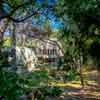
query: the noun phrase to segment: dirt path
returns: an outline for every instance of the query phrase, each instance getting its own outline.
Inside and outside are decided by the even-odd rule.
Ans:
[[[80,81],[74,81],[66,83],[62,83],[60,82],[55,84],[53,82],[52,85],[60,87],[63,91],[62,95],[58,98],[54,99],[55,100],[100,100],[100,83],[99,85],[100,80],[98,78],[100,77],[97,77],[97,73],[96,71],[93,71],[89,72],[85,72],[84,75],[85,81],[84,79],[85,83],[85,88],[86,89],[82,90],[81,89]]]

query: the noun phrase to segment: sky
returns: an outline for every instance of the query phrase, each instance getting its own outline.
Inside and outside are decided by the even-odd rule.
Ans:
[[[60,21],[57,21],[55,17],[52,13],[53,12],[49,12],[48,15],[48,17],[52,31],[61,29],[62,25]],[[37,21],[34,17],[32,21],[33,25],[34,26],[36,26],[41,25],[39,26],[43,25],[44,22],[45,24],[46,18],[44,15],[41,15],[38,21]],[[36,25],[36,23],[37,23],[37,24]]]
[[[9,36],[11,33],[9,31],[5,31],[4,34],[4,36]]]
[[[48,1],[48,5],[55,5],[53,4],[57,1],[55,0],[46,0]],[[36,3],[40,4],[45,0],[36,0]]]
[[[50,23],[52,30],[59,30],[62,26],[61,22],[56,20],[56,19],[52,12],[50,10],[48,13],[48,17],[50,21]],[[48,0],[48,6],[53,6],[56,2],[58,0]],[[36,3],[41,5],[44,0],[36,0]],[[45,20],[45,17],[44,19],[42,15],[41,17],[42,19],[40,20]]]
[[[61,22],[56,20],[55,16],[51,13],[49,12],[48,16],[50,19],[51,24],[51,28],[54,30],[58,30],[57,29],[59,30],[62,26]]]

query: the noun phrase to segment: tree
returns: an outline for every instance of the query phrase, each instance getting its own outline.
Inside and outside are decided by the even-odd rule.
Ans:
[[[79,51],[78,55],[79,55],[80,59],[79,57],[80,61],[79,61],[80,63],[80,77],[82,85],[83,85],[83,83],[82,69],[81,65],[82,66],[84,61],[83,56],[85,56],[85,49],[86,51],[84,44],[85,41],[90,37],[95,36],[99,36],[98,31],[95,31],[99,29],[100,25],[99,22],[100,24],[99,16],[100,18],[100,12],[99,14],[100,6],[100,1],[98,0],[90,0],[92,1],[84,0],[61,0],[63,1],[58,0],[56,7],[54,9],[54,13],[56,17],[57,15],[57,18],[61,20],[63,25],[63,32],[62,37],[68,37],[68,32],[72,32],[75,33],[75,37],[72,38],[75,38],[75,43],[78,45],[75,45],[75,49],[76,47]],[[81,60],[82,58],[83,60],[83,61]],[[74,24],[74,28],[73,26]]]

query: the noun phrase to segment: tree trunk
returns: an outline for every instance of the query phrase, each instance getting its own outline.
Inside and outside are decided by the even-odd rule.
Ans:
[[[9,22],[9,20],[4,19],[6,20],[2,20],[0,24],[0,51],[1,53],[1,49],[3,45],[4,33],[6,30],[8,26]]]
[[[82,68],[83,58],[82,52],[82,48],[80,48],[80,55],[79,66],[80,78],[82,89],[84,89],[84,83],[83,72]]]
[[[13,58],[13,62],[12,62],[14,66],[15,70],[16,68],[16,29],[14,23],[13,24],[12,37],[12,45],[11,43],[12,47],[11,52]]]
[[[0,34],[0,54],[1,52],[1,51],[3,43],[3,35],[1,31]]]
[[[15,29],[15,25],[13,24],[12,37],[12,52],[14,58],[16,55],[16,34]]]

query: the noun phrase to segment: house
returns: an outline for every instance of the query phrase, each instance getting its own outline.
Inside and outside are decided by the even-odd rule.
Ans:
[[[35,53],[38,59],[38,63],[41,64],[47,64],[55,66],[59,66],[58,63],[59,65],[59,60],[63,60],[63,53],[61,45],[57,40],[56,42],[53,38],[52,40],[46,40],[40,41],[42,40],[38,41],[36,41],[38,42],[34,44],[36,44]]]
[[[22,30],[18,32],[18,37],[17,41],[18,39],[20,44],[21,44],[20,46],[24,47],[28,47],[33,50],[34,53],[35,51],[35,55],[37,59],[37,65],[36,63],[37,67],[39,65],[47,64],[55,66],[60,66],[59,61],[60,63],[60,59],[63,59],[63,52],[62,48],[61,43],[58,43],[60,42],[56,40],[58,39],[50,38],[52,37],[48,36],[48,32],[45,32],[41,30],[35,28],[30,24],[26,25],[28,27],[24,27],[24,29],[22,29]],[[31,65],[33,64],[29,64],[27,65]]]
[[[32,71],[33,70],[37,67],[41,66],[48,65],[52,66],[52,68],[55,68],[63,66],[61,64],[62,59],[63,61],[63,53],[62,49],[60,45],[57,41],[51,40],[45,40],[41,41],[43,40],[37,40],[35,39],[32,41],[34,46],[32,47],[34,48],[20,47],[16,47],[16,64],[19,66],[20,65],[24,66],[22,65],[26,66],[28,71]]]

